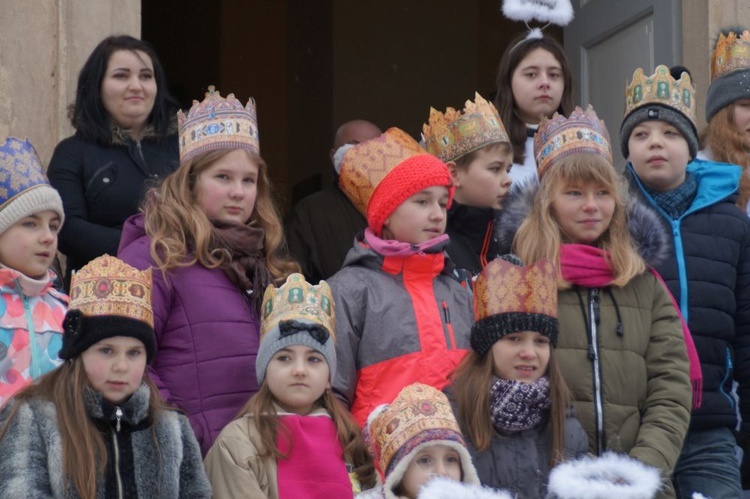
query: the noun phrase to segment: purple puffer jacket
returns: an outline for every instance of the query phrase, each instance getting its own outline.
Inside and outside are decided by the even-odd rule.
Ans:
[[[164,400],[186,412],[204,456],[224,426],[229,423],[258,388],[255,372],[255,365],[259,342],[259,327],[258,316],[252,309],[249,301],[228,278],[221,269],[210,269],[197,265],[169,270],[167,283],[159,270],[154,269],[152,299],[157,350],[150,372]],[[145,233],[143,215],[133,215],[124,225],[117,257],[140,270],[155,266],[150,255],[150,239]]]

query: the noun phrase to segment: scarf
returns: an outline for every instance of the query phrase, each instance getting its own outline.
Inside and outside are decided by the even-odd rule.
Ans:
[[[396,240],[384,239],[378,237],[369,227],[365,229],[364,238],[368,245],[376,252],[382,256],[387,257],[407,257],[415,254],[424,253],[431,254],[443,252],[447,247],[449,243],[449,236],[444,234],[419,244],[414,245],[409,243]]]
[[[651,196],[659,207],[666,212],[671,219],[676,219],[683,215],[691,205],[696,195],[698,186],[695,176],[691,173],[687,171],[685,181],[675,189],[665,192],[656,191],[646,188],[646,190]]]
[[[493,377],[493,382],[490,388],[490,415],[494,429],[505,435],[519,432],[536,427],[544,421],[547,410],[551,407],[549,382],[547,377],[543,377],[532,383],[526,383],[514,380],[509,380]]]
[[[607,251],[593,246],[577,244],[562,244],[560,248],[560,266],[563,279],[572,284],[587,288],[606,287],[614,280]],[[680,320],[689,361],[689,369],[693,398],[693,409],[700,408],[702,401],[702,375],[699,357],[691,334],[678,305],[662,278],[655,269],[648,267],[650,272],[656,277],[666,291]]]
[[[265,263],[264,242],[264,229],[234,222],[228,222],[213,220],[215,239],[211,244],[210,251],[220,249],[229,251],[231,258],[227,261],[221,267],[233,284],[243,291],[251,295],[251,300],[255,310],[260,311],[263,295],[266,287],[272,283],[273,279]]]

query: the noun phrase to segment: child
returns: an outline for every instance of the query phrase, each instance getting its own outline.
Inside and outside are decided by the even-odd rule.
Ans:
[[[66,315],[60,356],[65,363],[15,395],[0,413],[0,497],[73,497],[210,498],[211,492],[201,461],[200,451],[187,419],[180,413],[163,407],[157,390],[146,372],[146,364],[152,360],[156,349],[151,305],[151,271],[141,272],[106,254],[90,262],[72,276],[70,310]]]
[[[739,29],[721,32],[711,57],[711,80],[706,99],[706,117],[708,124],[701,137],[704,149],[698,153],[698,158],[736,164],[743,168],[737,205],[750,215],[750,31]]]
[[[750,370],[745,366],[750,366],[750,222],[744,212],[735,205],[741,169],[734,165],[698,160],[688,164],[696,155],[698,140],[694,124],[695,108],[694,91],[688,74],[675,81],[665,66],[658,66],[653,76],[647,76],[638,68],[626,90],[626,112],[620,135],[623,154],[628,160],[626,168],[632,190],[658,214],[659,222],[673,236],[665,246],[668,257],[655,266],[675,298],[695,340],[703,375],[702,404],[692,412],[690,427],[673,478],[677,492],[684,498],[695,491],[714,498],[740,496],[740,477],[735,456],[735,438],[733,431],[737,423],[735,402],[730,394],[733,379],[739,382],[740,411],[743,422],[740,432],[750,434]]]
[[[259,155],[258,135],[254,100],[244,106],[231,94],[225,99],[211,86],[203,102],[194,102],[187,116],[178,113],[181,166],[147,197],[143,214],[129,218],[124,228],[118,256],[139,269],[155,268],[153,302],[158,350],[150,371],[164,399],[187,413],[204,455],[224,426],[232,420],[245,403],[258,389],[257,380],[247,373],[247,366],[255,363],[259,342],[259,311],[264,287],[299,269],[296,264],[279,256],[283,241],[282,226],[272,201],[266,165]]]
[[[449,211],[446,232],[451,238],[447,252],[458,269],[467,270],[474,277],[487,265],[489,255],[495,254],[490,248],[496,211],[500,209],[511,185],[510,171],[513,160],[513,154],[507,134],[495,107],[476,93],[475,102],[467,101],[463,113],[449,107],[444,114],[434,109],[430,110],[429,124],[422,125],[426,150],[448,165],[454,180],[455,188],[454,201]]]
[[[35,149],[29,141],[9,136],[0,146],[0,295],[0,407],[15,393],[60,364],[58,354],[62,340],[62,323],[67,307],[68,297],[54,289],[55,274],[50,269],[56,257],[58,234],[64,220],[62,201],[57,191],[50,186]]]
[[[553,348],[556,344],[558,332],[557,309],[557,271],[549,261],[541,260],[530,266],[523,268],[501,258],[492,261],[479,276],[474,287],[476,321],[472,328],[471,340],[472,350],[462,362],[453,377],[451,388],[461,428],[468,439],[468,447],[482,483],[494,487],[505,487],[520,498],[545,497],[547,479],[551,468],[566,459],[584,456],[588,448],[586,433],[569,409],[570,394],[556,363]]]
[[[559,115],[543,123],[534,141],[540,179],[535,195],[518,191],[500,217],[501,241],[511,241],[514,252],[524,261],[530,263],[547,258],[559,266],[558,313],[560,332],[555,356],[563,376],[571,391],[577,416],[587,433],[590,451],[598,456],[608,450],[629,455],[659,469],[666,482],[674,468],[688,424],[691,401],[691,381],[684,337],[680,321],[669,294],[657,277],[649,271],[632,241],[629,229],[637,233],[638,247],[651,262],[657,259],[666,237],[653,216],[643,207],[626,212],[625,195],[618,190],[618,178],[612,163],[608,131],[592,110],[584,111],[577,107],[568,119]],[[530,211],[524,220],[514,203],[528,206]]]
[[[278,290],[271,286],[266,290],[263,306],[262,337],[256,363],[256,376],[261,385],[259,390],[249,401],[235,420],[225,427],[209,452],[205,461],[215,497],[290,498],[321,497],[320,493],[335,498],[352,498],[360,483],[370,488],[375,482],[374,468],[357,426],[333,395],[330,383],[336,371],[336,357],[334,343],[334,304],[326,281],[314,286],[309,285],[301,274],[292,274]],[[353,469],[351,481],[346,469]]]
[[[447,376],[466,353],[473,316],[470,293],[453,276],[453,265],[443,252],[449,239],[444,233],[446,222],[446,210],[452,198],[453,188],[450,172],[444,163],[426,152],[406,133],[396,128],[391,128],[379,137],[350,147],[345,153],[339,177],[342,189],[368,220],[368,228],[358,237],[341,270],[329,281],[338,311],[336,320],[338,369],[333,383],[334,391],[350,409],[356,421],[362,426],[368,414],[378,405],[391,402],[403,387],[414,382],[420,382],[442,389],[447,383]]]

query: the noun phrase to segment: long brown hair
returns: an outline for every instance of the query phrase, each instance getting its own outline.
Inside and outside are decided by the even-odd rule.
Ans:
[[[9,403],[14,405],[4,425],[0,430],[0,441],[4,438],[10,425],[23,403],[35,398],[45,399],[53,403],[56,409],[57,425],[62,445],[62,475],[69,480],[73,489],[80,497],[89,498],[96,497],[97,484],[104,475],[107,464],[107,453],[103,437],[86,410],[84,403],[84,390],[92,389],[85,372],[82,359],[78,356],[39,378],[36,384],[29,385],[14,395]],[[144,373],[144,381],[150,388],[149,411],[148,418],[155,423],[164,407],[158,389],[148,375]],[[156,424],[152,424],[152,431],[155,431]],[[154,444],[158,443],[154,434]]]
[[[197,204],[196,183],[199,175],[235,149],[222,149],[205,152],[189,159],[155,189],[148,194],[143,208],[146,232],[151,238],[150,252],[154,261],[163,274],[175,267],[188,266],[198,263],[208,268],[219,268],[231,259],[230,251],[223,249],[215,249],[215,233],[212,225],[206,214]],[[298,263],[279,254],[284,245],[283,227],[272,198],[272,188],[268,176],[266,163],[259,157],[248,152],[248,156],[259,166],[256,202],[249,223],[265,230],[264,247],[266,265],[277,284],[282,282],[289,274],[300,271]]]
[[[494,364],[491,352],[481,356],[472,350],[463,359],[452,375],[451,389],[456,400],[458,411],[457,417],[463,433],[469,437],[479,453],[489,448],[492,438],[495,433],[490,417],[490,388],[494,371]],[[565,425],[567,410],[571,403],[570,392],[558,368],[553,349],[550,344],[550,356],[546,374],[549,380],[551,405],[550,410],[550,419],[552,439],[550,466],[554,466],[564,461]]]
[[[372,457],[366,447],[359,428],[348,412],[335,397],[329,387],[316,402],[316,406],[325,409],[330,415],[337,429],[339,440],[344,451],[344,458],[350,460],[363,489],[372,488],[376,482],[376,475]],[[239,413],[236,419],[249,415],[254,419],[262,444],[265,450],[263,455],[271,456],[275,459],[282,459],[286,457],[276,445],[279,428],[274,396],[269,388],[265,378],[258,392],[252,396]],[[284,438],[290,438],[282,426],[281,431]]]
[[[637,252],[629,232],[627,213],[627,192],[619,181],[613,166],[601,155],[590,153],[577,153],[561,159],[546,172],[540,180],[539,188],[535,195],[530,213],[520,226],[513,241],[513,252],[525,262],[531,264],[541,259],[548,259],[556,264],[559,270],[559,251],[563,238],[563,234],[553,212],[552,204],[556,195],[568,185],[572,183],[596,183],[607,189],[615,199],[615,208],[609,228],[602,234],[597,242],[597,247],[608,251],[610,263],[614,277],[611,285],[622,287],[646,270],[646,265]],[[558,286],[562,289],[570,286],[560,277]]]
[[[498,111],[502,122],[508,132],[513,149],[514,162],[523,164],[525,160],[526,125],[519,115],[512,89],[512,76],[517,67],[530,52],[538,48],[542,48],[552,54],[561,66],[564,85],[562,96],[557,112],[566,116],[572,112],[574,103],[574,83],[571,66],[563,47],[554,39],[546,35],[541,38],[523,41],[528,33],[524,32],[517,36],[508,44],[499,64],[496,81],[496,93],[494,104]]]
[[[750,147],[746,142],[742,132],[738,130],[734,122],[734,115],[735,103],[733,102],[721,109],[714,115],[701,136],[702,147],[709,147],[714,160],[737,165],[742,168],[742,175],[740,180],[739,197],[736,204],[744,211],[750,199]]]

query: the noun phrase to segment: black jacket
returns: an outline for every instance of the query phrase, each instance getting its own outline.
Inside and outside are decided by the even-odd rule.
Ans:
[[[476,208],[461,204],[454,200],[452,205],[448,212],[446,231],[450,238],[450,243],[447,252],[457,269],[468,270],[473,275],[477,275],[483,270],[482,255],[486,258],[490,255],[494,256],[496,252],[491,246],[493,240],[492,236],[495,216],[497,210],[490,208]]]

